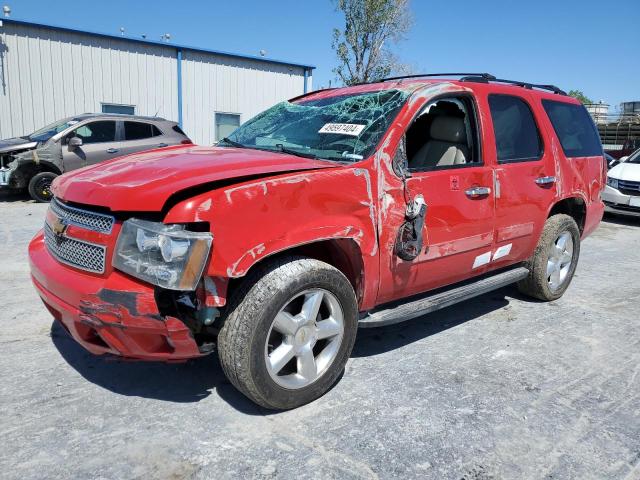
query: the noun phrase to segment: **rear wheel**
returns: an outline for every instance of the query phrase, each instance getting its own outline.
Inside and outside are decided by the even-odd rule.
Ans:
[[[560,298],[568,287],[573,277],[578,261],[580,249],[580,234],[578,226],[573,218],[564,214],[558,214],[547,219],[540,239],[533,256],[527,264],[531,274],[526,278],[517,284],[521,292],[544,301],[550,301]]]
[[[28,190],[30,195],[35,201],[43,203],[50,202],[53,196],[51,192],[51,185],[53,181],[57,176],[55,173],[49,172],[40,172],[32,177],[28,185]]]
[[[335,382],[343,370],[354,344],[357,328],[357,304],[352,286],[341,272],[328,264],[315,260],[297,257],[278,261],[261,268],[252,274],[234,295],[218,338],[219,358],[225,374],[238,389],[257,404],[270,409],[290,409],[312,401],[324,394]]]

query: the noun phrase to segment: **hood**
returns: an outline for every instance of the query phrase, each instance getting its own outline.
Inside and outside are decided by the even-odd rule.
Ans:
[[[617,165],[610,170],[609,169],[608,175],[609,177],[622,180],[640,182],[640,164],[636,163],[630,163],[624,162]]]
[[[34,148],[37,144],[37,143],[24,138],[17,137],[8,139],[0,140],[0,153],[3,153],[15,150]]]
[[[308,159],[279,153],[240,148],[177,146],[131,155],[74,171],[57,178],[52,187],[54,195],[63,200],[84,204],[108,207],[113,211],[160,211],[169,197],[176,192],[212,182],[243,177],[325,168],[334,168],[340,165],[327,161]]]

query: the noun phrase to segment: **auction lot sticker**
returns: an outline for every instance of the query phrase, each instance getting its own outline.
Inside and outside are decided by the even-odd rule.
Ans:
[[[329,133],[346,135],[355,136],[359,136],[362,131],[367,125],[356,124],[336,123],[327,123],[317,132],[326,134]]]

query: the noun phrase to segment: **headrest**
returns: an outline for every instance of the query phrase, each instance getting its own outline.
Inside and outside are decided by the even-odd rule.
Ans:
[[[452,143],[466,143],[466,133],[464,121],[462,118],[447,116],[436,116],[433,121],[430,128],[430,135],[432,139]]]

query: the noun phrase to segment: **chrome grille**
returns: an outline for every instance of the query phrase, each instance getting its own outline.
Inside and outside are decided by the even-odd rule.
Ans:
[[[60,219],[64,220],[67,224],[71,224],[102,233],[110,233],[112,229],[115,219],[113,216],[105,214],[87,211],[69,206],[54,198],[50,204],[50,208]]]
[[[640,182],[623,180],[618,180],[618,190],[627,195],[640,196]]]
[[[55,234],[49,225],[46,222],[44,226],[45,239],[45,243],[50,253],[60,262],[85,270],[96,273],[104,273],[106,252],[106,247]]]

